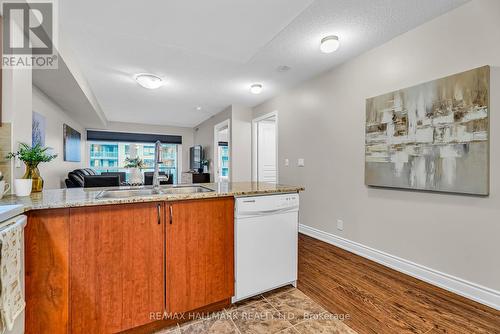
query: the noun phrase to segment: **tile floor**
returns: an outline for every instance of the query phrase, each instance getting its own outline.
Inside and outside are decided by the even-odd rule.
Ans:
[[[286,334],[318,334],[357,334],[338,318],[344,315],[334,315],[328,312],[323,308],[297,289],[292,287],[288,286],[238,303],[225,310],[213,314],[209,317],[182,324],[182,325],[160,331],[155,334],[227,334],[231,333],[240,334],[271,334],[275,333]]]

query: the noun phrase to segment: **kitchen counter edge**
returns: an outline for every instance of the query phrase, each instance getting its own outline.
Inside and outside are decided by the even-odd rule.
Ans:
[[[67,189],[60,189],[46,190],[40,193],[34,193],[28,197],[6,196],[0,200],[0,205],[10,205],[17,204],[23,205],[24,213],[35,210],[59,209],[70,208],[94,206],[113,205],[152,202],[206,199],[224,197],[254,196],[287,193],[295,193],[306,190],[301,186],[278,185],[263,183],[221,183],[199,184],[215,191],[211,192],[180,194],[163,194],[111,199],[107,198],[97,198],[98,194],[105,190],[118,189],[120,188],[107,188],[85,189],[81,188]]]

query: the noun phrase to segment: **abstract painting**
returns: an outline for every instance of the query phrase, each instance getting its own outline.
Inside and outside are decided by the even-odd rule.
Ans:
[[[45,143],[46,123],[46,118],[42,115],[34,111],[32,113],[32,146],[40,145],[41,147],[45,147]]]
[[[81,162],[81,134],[69,126],[65,124],[63,126],[64,148],[64,161],[77,162]]]
[[[486,66],[458,74],[372,98],[366,100],[365,151],[365,184],[371,186],[401,188],[432,191],[484,195],[489,195],[489,108],[490,68]]]

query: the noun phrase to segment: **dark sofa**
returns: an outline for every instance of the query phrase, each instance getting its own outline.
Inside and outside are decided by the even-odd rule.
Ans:
[[[97,175],[96,171],[90,168],[85,168],[87,169],[77,169],[73,171],[68,173],[68,177],[65,181],[66,187],[69,188],[83,188],[84,186],[84,177],[87,175]]]
[[[122,181],[120,180],[123,176],[117,173],[104,173],[100,175],[94,170],[90,168],[84,169],[77,169],[73,171],[68,173],[68,177],[65,182],[67,188],[100,187],[119,186]]]

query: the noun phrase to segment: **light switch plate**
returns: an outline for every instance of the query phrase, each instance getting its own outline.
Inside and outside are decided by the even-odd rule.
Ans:
[[[337,219],[337,229],[341,231],[343,231],[344,227],[344,221],[340,219]]]
[[[304,167],[305,165],[305,160],[303,158],[299,158],[297,161],[297,166],[300,167]]]
[[[289,160],[287,157],[284,161],[285,168],[286,167],[290,166],[289,165]]]

